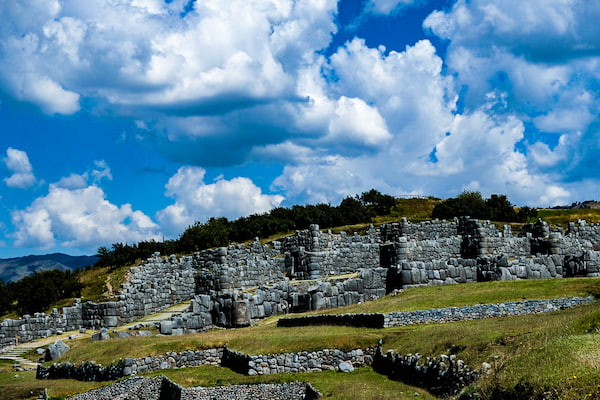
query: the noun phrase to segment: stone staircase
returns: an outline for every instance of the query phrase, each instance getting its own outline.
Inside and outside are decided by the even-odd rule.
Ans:
[[[23,357],[25,353],[29,352],[32,348],[14,346],[11,346],[0,349],[0,359],[5,359],[14,361],[15,364],[20,364],[22,368],[37,367],[39,363],[30,360]]]

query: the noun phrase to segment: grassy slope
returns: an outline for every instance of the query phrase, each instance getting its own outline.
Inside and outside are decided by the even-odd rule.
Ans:
[[[222,345],[251,354],[259,354],[330,348],[349,349],[374,345],[380,339],[384,339],[384,348],[405,354],[417,352],[424,355],[456,354],[474,368],[487,361],[499,369],[497,374],[479,381],[478,392],[491,395],[493,386],[509,391],[522,381],[540,390],[556,390],[560,399],[580,399],[596,391],[600,376],[600,333],[600,309],[596,304],[539,315],[393,328],[383,330],[339,327],[276,328],[273,319],[252,327],[234,330],[215,330],[195,335],[116,339],[102,343],[78,340],[68,342],[73,348],[61,360],[79,363],[84,360],[97,360],[105,365],[121,357],[134,357]],[[373,311],[387,311],[390,307],[408,310],[436,306],[440,303],[457,305],[498,302],[526,298],[545,298],[599,293],[600,279],[583,279],[500,282],[409,289],[398,295],[363,305]],[[221,368],[203,367],[164,372],[185,386],[300,380],[309,381],[330,399],[385,399],[414,397],[415,392],[423,392],[377,375],[368,368],[361,369],[350,375],[326,373],[316,374],[283,374],[265,377],[246,377]],[[19,373],[19,379],[5,367],[6,373],[0,373],[0,398],[20,398],[34,387],[48,387],[52,396],[64,396],[99,384],[68,381],[34,381],[32,373]]]
[[[540,209],[538,212],[538,217],[541,218],[550,224],[555,226],[559,224],[566,228],[569,221],[576,221],[580,219],[585,220],[589,223],[600,223],[600,209],[576,209],[572,210],[568,209]]]
[[[547,387],[549,392],[560,391],[559,399],[600,398],[600,364],[600,312],[596,304],[579,308],[544,315],[376,330],[335,327],[301,328],[275,328],[274,318],[252,328],[227,331],[216,330],[201,334],[181,337],[142,338],[120,339],[104,343],[70,342],[74,349],[63,359],[75,362],[92,359],[106,363],[121,357],[146,355],[226,344],[232,348],[254,354],[334,347],[343,348],[372,346],[379,338],[384,338],[386,347],[401,353],[415,352],[433,356],[443,353],[456,353],[475,367],[485,360],[501,368],[500,372],[481,381],[480,392],[492,397],[492,386],[509,390],[520,382],[537,388]],[[590,291],[598,292],[599,281],[594,279],[572,279],[564,280],[503,282],[410,289],[399,295],[360,305],[352,306],[329,312],[385,312],[519,300],[525,298],[543,298],[583,295]],[[415,392],[424,392],[384,378],[366,368],[349,375],[313,374],[279,375],[268,377],[245,377],[220,368],[190,368],[164,372],[186,386],[269,381],[307,380],[311,382],[330,399],[379,399],[413,397]],[[27,398],[31,391],[47,387],[51,395],[64,396],[103,385],[101,384],[59,380],[45,382],[35,381],[33,372],[20,372],[16,378],[9,364],[0,360],[0,398]],[[107,299],[106,281],[117,289],[128,267],[124,267],[110,273],[106,270],[93,270],[81,275],[86,287],[83,296],[89,300]],[[405,215],[414,222],[428,219],[436,200],[425,199],[418,201],[402,199],[390,218],[378,218],[377,224],[389,222]],[[540,210],[540,217],[554,225],[584,218],[589,222],[600,222],[600,210]],[[365,226],[345,227],[347,231],[364,230]]]

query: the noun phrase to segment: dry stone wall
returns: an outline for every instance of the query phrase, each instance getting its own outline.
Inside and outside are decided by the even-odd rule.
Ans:
[[[545,300],[528,300],[495,304],[479,304],[471,306],[442,308],[404,312],[395,312],[384,314],[377,313],[365,314],[319,315],[294,318],[282,318],[278,320],[278,326],[284,327],[322,325],[338,325],[358,327],[384,328],[432,323],[441,323],[521,315],[548,312],[569,308],[593,302],[594,297],[575,297],[571,298],[561,298]]]
[[[356,349],[349,351],[344,351],[336,349],[326,349],[315,351],[304,351],[293,353],[285,353],[261,355],[247,355],[224,347],[202,350],[191,350],[177,353],[173,352],[162,355],[137,358],[126,358],[105,367],[94,362],[84,362],[78,365],[67,363],[54,363],[47,367],[39,365],[35,376],[39,379],[74,379],[84,381],[99,381],[114,380],[123,377],[153,371],[205,365],[221,366],[246,375],[259,375],[283,373],[312,372],[318,372],[328,370],[337,370],[341,363],[347,363],[356,368],[371,365],[376,348]]]
[[[149,378],[132,377],[116,383],[80,394],[68,397],[68,400],[112,400],[117,399],[140,400],[157,400],[161,399],[180,400],[226,400],[235,399],[258,400],[316,400],[320,395],[310,384],[301,382],[282,384],[233,385],[217,387],[199,387],[185,388],[178,385],[163,376]]]

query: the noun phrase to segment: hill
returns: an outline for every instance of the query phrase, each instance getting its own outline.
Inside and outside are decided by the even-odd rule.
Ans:
[[[22,257],[0,259],[0,279],[6,282],[14,282],[32,274],[32,273],[57,269],[63,271],[80,269],[95,263],[99,259],[95,256],[72,256],[61,253],[54,253],[45,255],[30,255]]]

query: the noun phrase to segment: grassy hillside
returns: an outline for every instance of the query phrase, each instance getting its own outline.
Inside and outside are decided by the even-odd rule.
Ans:
[[[569,222],[575,222],[578,220],[585,220],[589,223],[600,223],[600,209],[538,209],[538,217],[552,225],[556,226],[559,224],[566,228]]]
[[[468,390],[479,393],[486,399],[535,398],[536,393],[553,393],[545,398],[564,399],[600,398],[600,311],[599,305],[595,304],[545,314],[440,324],[432,324],[386,329],[372,329],[322,326],[318,327],[277,328],[274,317],[252,327],[233,330],[214,330],[196,335],[124,338],[103,342],[84,340],[68,341],[72,349],[60,360],[78,363],[85,360],[95,360],[105,365],[122,357],[135,357],[224,345],[249,354],[261,354],[332,348],[349,349],[374,345],[383,338],[385,348],[400,353],[419,353],[426,356],[438,356],[442,354],[455,354],[475,368],[485,361],[497,368],[493,375],[485,377]],[[408,289],[397,295],[361,305],[335,310],[331,312],[386,312],[392,310],[410,310],[442,306],[500,302],[514,300],[596,294],[600,293],[600,278],[499,282]],[[391,399],[415,397],[415,392],[426,399],[434,398],[421,390],[395,382],[376,374],[369,368],[360,369],[349,375],[333,373],[281,374],[264,377],[246,377],[221,368],[201,367],[162,372],[184,386],[264,382],[285,382],[299,380],[311,382],[328,399]],[[0,363],[0,398],[28,398],[25,392],[48,386],[50,395],[60,397],[100,385],[65,380],[51,381],[36,381],[31,373],[19,373],[16,379],[9,365]],[[525,393],[530,397],[516,397],[516,392]]]

